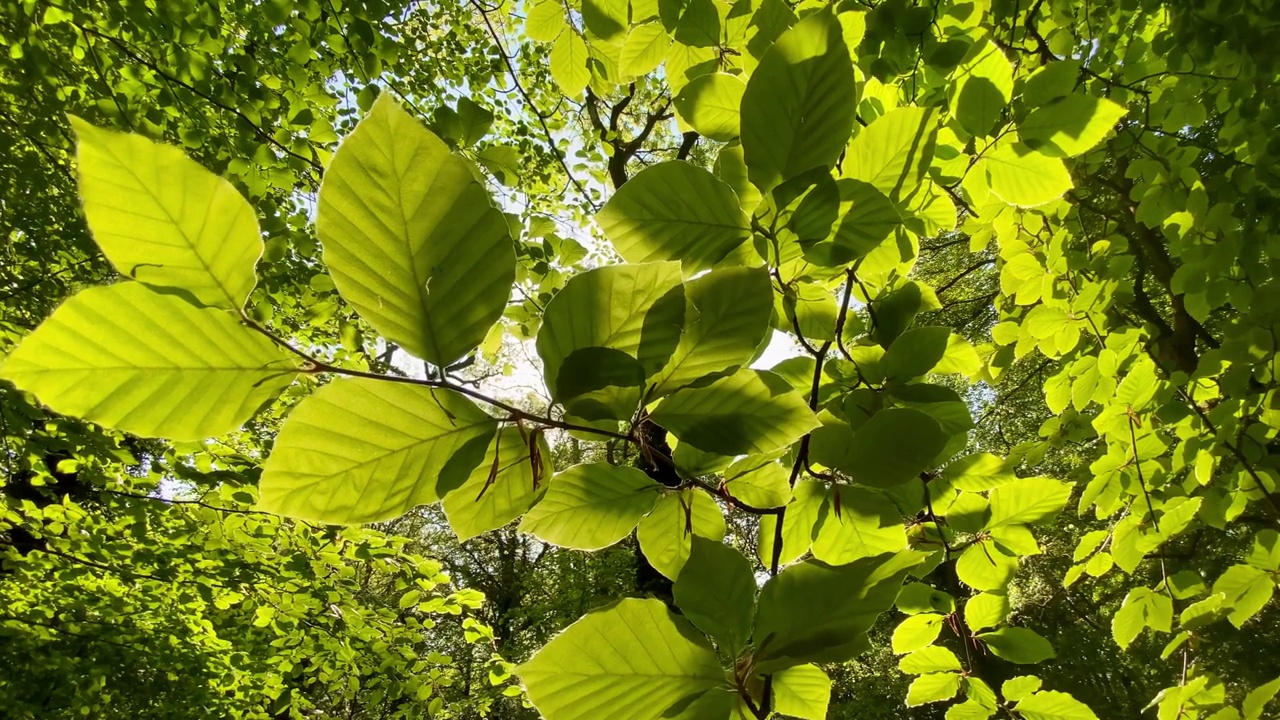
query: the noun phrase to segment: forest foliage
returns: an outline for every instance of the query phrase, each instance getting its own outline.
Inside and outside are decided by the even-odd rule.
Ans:
[[[1277,63],[1266,36],[1279,20],[1264,0],[1077,2],[1053,1],[530,0],[512,5],[267,0],[188,7],[137,0],[69,5],[31,1],[4,5],[3,222],[7,243],[0,273],[6,508],[0,523],[0,631],[21,674],[0,682],[0,696],[22,716],[543,717],[547,720],[898,717],[1077,719],[1138,716],[1258,720],[1275,712],[1275,590],[1280,577],[1276,239]],[[538,375],[539,392],[513,393],[503,376]],[[532,584],[550,585],[555,608],[534,610]],[[631,578],[611,565],[634,552]]]

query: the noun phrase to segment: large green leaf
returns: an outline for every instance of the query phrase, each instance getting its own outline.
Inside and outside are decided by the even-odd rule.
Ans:
[[[1113,638],[1121,648],[1127,648],[1145,628],[1150,627],[1161,632],[1171,632],[1174,608],[1172,599],[1166,594],[1143,587],[1130,589],[1120,608],[1113,616],[1111,625]]]
[[[696,131],[710,139],[722,142],[732,141],[740,135],[740,118],[742,99],[747,86],[738,77],[722,73],[711,73],[693,79],[681,89],[674,101],[675,108],[683,120]]]
[[[974,44],[955,73],[953,82],[950,86],[950,101],[956,118],[964,129],[972,135],[981,136],[988,135],[1010,102],[1014,82],[1012,66],[999,48],[993,42],[984,39]]]
[[[546,720],[657,720],[675,717],[724,682],[724,674],[713,650],[687,621],[672,614],[661,601],[650,599],[625,599],[610,608],[587,615],[563,631],[516,670],[526,688],[531,701]],[[728,717],[727,695],[724,708],[721,718]]]
[[[83,418],[137,435],[186,440],[202,439],[235,430],[293,380],[298,362],[263,336],[241,324],[228,311],[193,305],[179,296],[157,292],[140,283],[125,282],[116,285],[86,289],[65,302],[5,359],[0,377],[32,393],[56,412]]]
[[[590,82],[591,74],[587,66],[588,50],[586,43],[576,31],[570,30],[559,35],[549,55],[549,68],[552,78],[566,96],[571,98],[579,96]]]
[[[916,327],[908,330],[894,340],[881,360],[881,366],[886,378],[902,381],[926,374],[941,360],[946,351],[950,334],[949,327]]]
[[[903,221],[894,205],[879,189],[868,183],[843,177],[836,182],[840,197],[840,207],[842,214],[830,239],[805,247],[804,256],[807,261],[826,267],[840,267],[863,257],[881,245]]]
[[[633,27],[628,33],[625,41],[622,46],[619,61],[619,70],[625,76],[638,76],[647,74],[658,67],[671,44],[670,37],[659,22],[651,22]]]
[[[757,586],[750,561],[739,552],[721,542],[694,535],[691,540],[691,552],[673,586],[673,598],[681,611],[693,624],[716,640],[719,645],[731,654],[739,652],[746,644],[751,634]]]
[[[908,689],[906,700],[907,707],[913,707],[933,702],[938,702],[952,699],[959,690],[962,678],[958,673],[942,672],[922,675],[913,680]]]
[[[814,540],[812,549],[815,558],[831,564],[844,564],[857,559],[906,550],[907,540],[902,516],[889,499],[878,493],[851,486],[833,488],[828,501],[831,507]],[[839,503],[838,510],[835,503],[838,497]]]
[[[552,544],[583,550],[597,550],[614,544],[630,533],[659,500],[660,486],[638,469],[614,466],[604,463],[578,464],[554,476],[542,500],[523,517],[520,529]]]
[[[785,669],[773,675],[774,708],[782,715],[807,720],[823,720],[827,718],[832,685],[831,680],[821,668],[811,664],[806,664]]]
[[[530,5],[525,21],[525,34],[532,40],[543,42],[551,42],[556,40],[564,30],[566,25],[565,14],[565,8],[556,0],[543,0]]]
[[[677,160],[657,164],[639,172],[617,191],[596,216],[596,221],[622,257],[632,263],[668,260],[679,260],[687,276],[712,267],[723,260],[750,237],[750,222],[732,189],[706,170],[686,162]]]
[[[743,369],[732,375],[718,380],[705,387],[684,389],[664,399],[651,413],[652,419],[684,442],[706,451],[727,455],[767,453],[788,445],[819,425],[817,418],[801,396],[779,377],[767,371]]]
[[[764,268],[731,267],[715,269],[685,283],[686,306],[684,318],[685,329],[670,361],[655,378],[654,396],[661,396],[688,386],[731,374],[750,360],[769,332],[773,297],[768,271]]]
[[[1021,144],[1000,146],[986,156],[978,165],[987,173],[991,191],[1008,204],[1021,207],[1039,206],[1060,198],[1073,187],[1072,179],[1062,160],[1035,151]]]
[[[581,0],[581,14],[584,25],[595,37],[605,41],[620,40],[627,30],[629,23],[628,11],[629,7],[628,0]]]
[[[184,291],[199,304],[239,310],[257,281],[253,270],[264,248],[254,210],[231,184],[200,166],[176,148],[154,142],[141,135],[109,132],[72,116],[71,123],[76,133],[80,196],[88,224],[98,246],[121,274],[154,286]]]
[[[1052,691],[1045,691],[1035,693],[1019,701],[1015,709],[1026,720],[1097,720],[1097,715],[1085,705],[1067,693]]]
[[[726,529],[723,514],[718,504],[705,493],[690,489],[662,496],[650,514],[640,521],[636,534],[640,549],[653,567],[669,579],[676,580],[689,556],[692,539],[697,536],[717,541],[723,539]]]
[[[780,566],[793,562],[809,551],[815,535],[815,530],[823,520],[830,509],[826,499],[827,488],[824,484],[809,480],[800,480],[794,487],[791,501],[787,504],[781,530],[782,547],[777,549]],[[761,516],[758,549],[763,565],[770,566],[775,548],[775,537],[777,533],[777,515]]]
[[[1019,135],[1025,144],[1043,154],[1056,157],[1072,157],[1088,151],[1101,142],[1126,112],[1125,107],[1109,99],[1076,93],[1032,112],[1018,127]]]
[[[537,340],[538,353],[544,365],[544,376],[554,398],[575,414],[590,419],[628,419],[637,406],[644,381],[668,363],[680,340],[686,302],[678,262],[601,266],[573,277],[547,305]]]
[[[780,507],[790,500],[789,472],[771,455],[749,456],[736,461],[724,470],[723,487],[732,497],[753,507],[760,508]]]
[[[1000,485],[990,492],[990,518],[986,525],[988,529],[1011,525],[1043,522],[1053,518],[1065,505],[1071,494],[1073,484],[1046,478],[1026,478]]]
[[[450,525],[459,541],[502,527],[518,517],[532,506],[541,495],[553,471],[550,448],[541,433],[535,438],[538,466],[535,477],[534,461],[530,452],[530,440],[520,428],[509,426],[502,428],[496,438],[489,446],[486,456],[463,485],[452,491],[444,498],[442,506]]]
[[[879,615],[892,606],[908,571],[922,561],[923,555],[908,550],[898,554],[863,559],[847,565],[832,566],[816,561],[809,561],[789,567],[766,583],[759,597],[754,636],[758,672],[767,673],[809,662],[844,662],[870,647],[867,633]]]
[[[905,107],[890,111],[863,128],[849,144],[846,156],[841,164],[842,176],[870,184],[889,197],[895,199],[909,195],[919,186],[932,160],[937,132],[937,122],[934,110],[914,107]]]
[[[995,655],[1010,662],[1020,664],[1035,664],[1056,656],[1051,644],[1037,633],[1029,629],[1007,627],[974,636],[984,641]]]
[[[839,156],[853,129],[857,99],[857,88],[853,65],[843,38],[840,24],[831,10],[811,13],[780,36],[765,55],[749,80],[742,102],[741,132],[746,162],[752,182],[763,191],[768,191],[782,182],[812,168],[832,165]]]
[[[908,482],[929,467],[947,442],[947,437],[935,419],[917,409],[893,408],[879,411],[854,431],[845,423],[824,426],[813,434],[811,453],[818,462],[848,474],[858,483],[874,487],[887,488]]]
[[[956,573],[961,581],[979,590],[1002,592],[1011,580],[1018,567],[1018,558],[1005,555],[991,541],[981,541],[972,544],[964,550],[956,564]]]
[[[342,524],[374,522],[399,516],[416,505],[435,502],[464,483],[482,461],[498,423],[461,394],[447,390],[361,378],[338,379],[311,394],[290,413],[267,460],[260,483],[260,509],[308,521]]]
[[[340,294],[382,335],[420,358],[439,366],[449,365],[475,348],[502,314],[511,291],[515,270],[514,246],[503,214],[493,205],[486,189],[477,181],[467,163],[451,154],[447,146],[384,93],[333,157],[319,194],[316,227],[324,249],[324,260]]]

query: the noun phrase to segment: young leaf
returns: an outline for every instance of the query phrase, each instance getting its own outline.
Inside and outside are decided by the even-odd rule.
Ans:
[[[1276,588],[1276,583],[1268,573],[1248,565],[1237,564],[1230,567],[1214,582],[1212,592],[1224,594],[1223,607],[1229,610],[1228,618],[1233,625],[1238,628],[1259,612],[1269,602]]]
[[[713,650],[687,621],[672,614],[661,601],[649,599],[625,599],[607,609],[588,614],[558,635],[515,671],[523,681],[531,701],[546,720],[595,720],[606,717],[615,720],[661,720],[699,700],[724,682],[724,674]],[[724,696],[724,712],[718,717],[728,717],[728,695]]]
[[[520,529],[552,544],[583,550],[598,550],[616,543],[632,531],[644,516],[651,511],[659,499],[660,486],[638,469],[610,465],[606,463],[578,464],[554,476],[542,500],[523,517]]]
[[[887,378],[905,381],[925,374],[941,360],[946,351],[950,334],[949,327],[919,327],[908,330],[894,340],[886,352],[881,362],[881,366]]]
[[[573,98],[579,96],[590,82],[591,74],[587,66],[588,52],[586,43],[576,31],[571,30],[561,33],[552,48],[549,58],[549,68],[552,78],[567,97]]]
[[[1036,632],[1023,628],[1003,628],[974,636],[984,641],[995,655],[1010,662],[1020,664],[1035,664],[1056,656],[1051,644]]]
[[[1005,621],[1010,611],[1010,605],[1008,597],[1003,594],[988,592],[983,592],[971,597],[964,605],[964,617],[966,624],[972,632],[976,632],[990,627],[994,627]]]
[[[983,541],[973,543],[963,551],[956,565],[956,571],[960,580],[972,587],[982,591],[1002,591],[1011,580],[1018,567],[1018,559],[1002,554],[993,542]]]
[[[685,283],[686,308],[684,317],[685,327],[670,361],[655,377],[653,396],[660,397],[687,386],[699,385],[730,374],[749,361],[768,334],[772,307],[772,292],[767,268],[728,267],[715,269]]]
[[[779,377],[767,371],[745,369],[702,388],[686,388],[664,399],[651,413],[652,419],[684,442],[709,452],[731,455],[768,453],[790,444],[820,424],[801,396]]]
[[[955,72],[954,81],[950,86],[951,102],[956,118],[964,129],[974,136],[988,135],[1010,102],[1013,86],[1013,68],[998,46],[984,38],[973,45],[965,59]]]
[[[176,295],[157,292],[140,283],[125,282],[115,285],[85,289],[65,302],[9,355],[0,368],[0,377],[31,393],[56,412],[79,417],[138,435],[183,440],[200,440],[235,430],[293,381],[298,365],[295,359],[223,310],[197,306]]]
[[[1014,709],[1026,720],[1097,720],[1097,715],[1085,705],[1068,694],[1054,691],[1044,691],[1035,693],[1018,702]]]
[[[740,135],[740,116],[742,100],[747,86],[738,77],[722,73],[711,73],[693,79],[681,89],[674,101],[674,105],[681,118],[692,128],[707,138],[721,142],[730,142]]]
[[[1047,155],[1055,157],[1073,157],[1088,151],[1101,142],[1126,112],[1125,107],[1111,100],[1078,93],[1074,93],[1050,105],[1038,109],[1030,114],[1018,127],[1020,137],[1027,146]]]
[[[757,648],[757,672],[767,673],[809,662],[844,662],[870,647],[867,633],[880,613],[890,608],[900,589],[907,572],[923,560],[921,553],[907,552],[865,559],[844,566],[830,566],[815,560],[793,565],[766,583],[760,594],[756,617],[754,641]]]
[[[923,675],[913,680],[908,690],[906,701],[907,707],[913,707],[932,702],[938,702],[952,699],[959,690],[961,677],[958,673],[943,672]]]
[[[678,262],[604,266],[574,276],[546,306],[536,344],[548,388],[554,398],[576,414],[593,419],[628,419],[640,400],[640,385],[669,361],[680,339],[686,304]],[[614,390],[625,391],[609,395]]]
[[[252,207],[230,183],[205,169],[175,147],[156,143],[141,135],[117,133],[72,117],[70,122],[76,134],[80,195],[88,225],[98,246],[121,274],[152,286],[183,291],[198,304],[240,311],[256,282],[255,267],[265,248]]]
[[[566,26],[564,6],[557,0],[543,0],[530,5],[525,22],[525,34],[532,40],[543,42],[552,42],[558,38]]]
[[[486,455],[464,484],[446,495],[442,506],[451,527],[460,542],[506,525],[529,509],[541,495],[553,473],[551,450],[541,432],[536,439],[538,468],[536,472],[531,458],[529,441],[517,426],[502,427],[495,440],[490,444]]]
[[[997,487],[990,492],[990,515],[986,527],[991,529],[1009,525],[1039,523],[1053,518],[1065,505],[1071,496],[1072,484],[1047,478],[1028,478],[1014,481]]]
[[[808,480],[800,480],[792,492],[793,498],[788,505],[782,523],[782,547],[777,549],[780,566],[793,562],[809,551],[816,530],[827,514],[829,505],[826,501],[826,487],[821,483]],[[777,516],[770,515],[761,517],[759,533],[759,548],[761,561],[766,567],[771,565],[773,555]]]
[[[934,110],[914,107],[905,107],[890,111],[869,124],[849,143],[845,158],[841,164],[842,176],[870,184],[892,199],[908,196],[919,186],[932,160],[937,133],[937,120]]]
[[[638,173],[617,191],[596,216],[596,221],[622,257],[631,264],[667,260],[679,260],[685,275],[691,275],[719,264],[750,237],[750,222],[732,189],[705,170],[687,162],[676,160],[653,165]]]
[[[1003,145],[988,154],[979,164],[987,173],[991,191],[1007,203],[1019,207],[1033,207],[1045,204],[1060,198],[1073,187],[1071,176],[1061,160],[1035,151],[1021,144]]]
[[[750,562],[739,552],[718,541],[695,535],[691,539],[691,552],[673,586],[673,598],[681,611],[693,624],[716,640],[719,645],[731,654],[739,653],[750,639],[757,587]]]
[[[818,462],[850,474],[857,483],[874,487],[888,488],[907,483],[932,464],[948,439],[935,419],[920,411],[906,408],[893,408],[878,412],[856,430],[850,430],[847,425],[825,426],[813,434],[812,455]]]
[[[919,675],[930,673],[961,671],[960,663],[954,652],[944,647],[931,645],[914,651],[902,658],[899,663],[899,668],[903,673]]]
[[[907,548],[907,539],[901,514],[889,499],[878,493],[854,486],[834,487],[828,502],[831,507],[814,540],[812,550],[817,559],[835,565],[844,564],[862,558],[900,551]],[[839,512],[835,508],[837,494],[839,499]]]
[[[741,133],[747,166],[753,185],[766,192],[784,181],[812,168],[833,164],[848,140],[854,125],[857,97],[856,80],[851,59],[834,11],[819,11],[809,15],[782,34],[765,55],[748,82],[742,102]]]
[[[1120,608],[1112,618],[1112,636],[1120,647],[1127,648],[1143,629],[1149,627],[1160,632],[1170,632],[1172,627],[1173,611],[1173,603],[1168,595],[1145,588],[1133,588],[1127,595]]]
[[[979,492],[990,490],[1017,479],[1009,463],[1004,459],[989,453],[976,453],[951,462],[943,471],[943,477],[955,488],[962,491]]]
[[[832,685],[831,680],[821,668],[811,664],[806,664],[785,669],[773,675],[773,689],[774,707],[779,714],[804,720],[823,720],[827,718]]]
[[[660,23],[654,22],[635,26],[630,30],[622,47],[619,61],[620,71],[624,76],[643,76],[655,70],[661,62],[671,44],[671,39]]]
[[[289,415],[266,462],[260,484],[260,509],[307,521],[337,524],[357,524],[389,519],[404,513],[416,505],[434,502],[464,483],[481,463],[498,423],[464,396],[452,391],[362,378],[346,378],[329,383],[305,399]]]
[[[650,514],[640,521],[636,535],[641,550],[652,566],[665,576],[674,581],[689,556],[692,538],[698,536],[718,541],[725,536],[725,524],[723,514],[717,503],[704,493],[692,490],[663,495]]]
[[[506,221],[465,161],[453,156],[445,144],[393,101],[389,93],[380,96],[371,112],[339,147],[328,169],[318,197],[316,229],[324,249],[324,260],[339,292],[381,335],[436,366],[447,366],[476,348],[504,310],[515,275],[515,252]]]
[[[893,652],[898,654],[914,652],[931,644],[938,638],[944,619],[942,615],[931,613],[910,615],[896,627],[893,633],[891,643]]]

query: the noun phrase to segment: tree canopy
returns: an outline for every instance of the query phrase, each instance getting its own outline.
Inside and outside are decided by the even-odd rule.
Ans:
[[[1267,1],[1060,0],[526,0],[493,4],[355,0],[28,2],[0,3],[0,229],[0,412],[5,440],[0,586],[6,665],[0,696],[17,717],[413,717],[683,720],[867,718],[1257,720],[1277,713],[1277,584],[1280,580],[1280,282],[1276,278],[1280,58],[1267,43],[1280,18]]]

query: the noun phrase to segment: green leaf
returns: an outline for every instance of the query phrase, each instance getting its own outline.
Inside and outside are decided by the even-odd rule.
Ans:
[[[945,615],[954,612],[955,608],[954,599],[947,593],[929,586],[922,583],[912,583],[903,588],[895,602],[899,610],[908,615],[926,612],[938,612]]]
[[[985,528],[991,529],[1009,525],[1038,523],[1050,520],[1058,514],[1069,499],[1072,491],[1072,484],[1047,478],[1028,478],[1013,481],[997,487],[990,492],[990,516]]]
[[[76,134],[80,198],[93,238],[115,268],[123,275],[153,286],[183,291],[198,304],[240,310],[256,282],[254,270],[264,246],[253,209],[231,184],[210,172],[172,146],[155,143],[141,135],[119,133],[101,129],[73,116],[70,121]]]
[[[779,377],[767,371],[744,369],[701,388],[686,388],[667,397],[650,413],[653,420],[681,440],[706,451],[725,455],[762,454],[787,446],[819,425],[817,418],[801,396]]]
[[[1085,705],[1066,693],[1050,691],[1036,693],[1018,702],[1014,709],[1026,720],[1097,720],[1097,716]]]
[[[844,564],[860,558],[906,550],[907,540],[901,514],[889,499],[878,493],[852,486],[840,487],[836,486],[830,495],[831,510],[819,530],[812,547],[815,558],[834,565]],[[838,511],[835,505],[837,496],[839,500]]]
[[[982,591],[1002,591],[1011,580],[1018,567],[1018,559],[1007,556],[994,547],[994,543],[984,541],[974,543],[965,549],[957,562],[956,571],[959,579],[972,587]]]
[[[464,396],[453,391],[361,378],[349,378],[333,381],[306,398],[289,415],[266,462],[260,484],[259,508],[297,519],[337,524],[355,524],[389,519],[404,513],[416,505],[434,502],[462,485],[481,462],[498,424]]]
[[[1280,571],[1280,533],[1270,528],[1266,528],[1257,532],[1254,537],[1252,548],[1246,559],[1246,563],[1260,569],[1270,571]]]
[[[863,257],[881,245],[902,222],[900,215],[888,197],[875,187],[867,183],[842,177],[836,183],[840,197],[841,210],[847,209],[839,219],[836,229],[830,240],[813,244],[805,248],[804,257],[810,262],[827,267],[840,267]]]
[[[508,426],[500,429],[496,440],[491,443],[484,458],[465,483],[444,498],[442,506],[451,527],[460,542],[508,524],[529,509],[539,498],[553,472],[551,451],[542,433],[536,435],[539,468],[535,476],[529,443],[519,428]]]
[[[832,685],[830,679],[822,669],[814,665],[806,664],[785,669],[773,675],[773,688],[774,708],[779,714],[804,720],[826,720]]]
[[[901,659],[899,663],[899,669],[904,673],[917,675],[940,672],[961,671],[961,666],[959,660],[951,650],[940,646],[927,646],[910,653]]]
[[[620,72],[625,76],[641,76],[650,73],[659,66],[671,44],[671,39],[660,23],[654,22],[635,26],[629,32],[622,46],[619,61]]]
[[[915,107],[905,107],[890,111],[859,131],[858,135],[849,143],[845,158],[841,164],[842,176],[870,184],[892,199],[908,196],[920,185],[932,160],[937,132],[937,119],[934,110]]]
[[[749,80],[742,102],[741,132],[746,162],[752,182],[763,191],[768,191],[785,180],[816,167],[832,165],[839,156],[853,129],[857,99],[857,86],[852,62],[842,36],[841,27],[833,12],[821,11],[810,14],[785,32],[766,53]]]
[[[719,43],[721,35],[720,15],[714,0],[684,0],[684,10],[675,26],[675,38],[680,43],[693,47],[715,48]]]
[[[566,26],[564,6],[557,0],[543,0],[532,5],[528,12],[525,22],[525,34],[532,40],[543,42],[552,42],[558,38]]]
[[[708,381],[731,374],[749,361],[769,333],[773,294],[767,268],[728,267],[715,269],[685,283],[685,328],[670,361],[655,377],[653,396],[660,397],[687,386],[704,384]]]
[[[1269,574],[1252,566],[1236,564],[1230,567],[1214,582],[1212,590],[1214,594],[1221,593],[1225,595],[1222,605],[1229,611],[1228,618],[1235,627],[1239,628],[1263,608],[1271,598],[1275,590],[1276,583]]]
[[[1120,647],[1127,648],[1143,629],[1148,627],[1161,632],[1170,632],[1172,627],[1173,605],[1170,596],[1145,588],[1135,588],[1130,590],[1120,608],[1112,618],[1112,636]]]
[[[735,462],[724,471],[724,489],[734,498],[752,507],[765,509],[784,506],[790,499],[789,471],[780,464],[772,454],[762,456],[749,456]]]
[[[921,554],[908,551],[894,555],[863,559],[843,566],[831,566],[813,560],[789,567],[766,583],[760,594],[756,616],[754,641],[757,648],[757,672],[768,673],[808,662],[844,662],[870,647],[867,633],[880,613],[890,608],[900,589],[907,572],[924,560]]]
[[[906,700],[907,707],[913,707],[933,702],[948,700],[954,697],[959,690],[961,677],[958,673],[934,673],[920,676],[914,680],[909,687]]]
[[[651,565],[666,577],[673,580],[677,577],[689,556],[692,537],[699,536],[717,541],[723,539],[726,527],[721,509],[707,494],[690,489],[680,492],[663,495],[650,514],[640,521],[637,531],[637,538],[641,550]]]
[[[583,550],[597,550],[614,544],[630,533],[659,500],[659,485],[636,468],[613,466],[603,462],[576,465],[554,476],[543,498],[523,518],[519,529],[552,544]]]
[[[953,461],[943,470],[943,477],[955,488],[962,491],[979,492],[993,489],[1017,479],[1009,462],[1004,459],[989,453],[977,453]]]
[[[878,412],[855,431],[844,425],[828,425],[815,432],[811,441],[813,457],[824,465],[838,469],[848,474],[858,483],[872,487],[889,488],[909,482],[931,465],[948,440],[935,419],[920,411],[906,408],[893,408]]]
[[[324,261],[340,293],[380,334],[409,352],[437,366],[447,366],[476,348],[504,311],[515,275],[515,251],[505,219],[464,161],[452,155],[444,143],[384,94],[340,146],[329,165],[318,198],[316,229],[324,249]]]
[[[577,32],[571,30],[561,33],[552,48],[549,58],[549,68],[552,78],[567,97],[574,98],[580,96],[590,81],[591,73],[587,66],[588,50],[586,43]]]
[[[999,625],[1008,617],[1011,608],[1008,597],[1003,594],[984,592],[971,597],[964,605],[964,619],[970,630],[974,632]]]
[[[811,480],[800,480],[792,492],[794,497],[787,507],[782,526],[782,546],[779,550],[779,565],[793,562],[809,551],[814,535],[815,528],[827,511],[826,485]],[[771,564],[776,526],[777,516],[770,515],[761,517],[759,536],[759,547],[761,560],[766,567]]]
[[[926,613],[909,616],[896,627],[892,635],[891,644],[893,652],[899,654],[912,652],[930,645],[936,640],[940,632],[945,616],[933,613]]]
[[[1056,656],[1051,644],[1037,633],[1029,629],[1007,627],[974,636],[985,642],[990,650],[998,657],[1017,664],[1035,664]]]
[[[950,334],[949,327],[919,327],[908,330],[894,340],[885,353],[880,364],[886,377],[892,380],[906,380],[926,374],[941,360],[946,351]]]
[[[1011,100],[1013,84],[1013,68],[998,46],[984,38],[973,45],[964,60],[955,72],[950,89],[950,102],[957,120],[966,131],[975,136],[984,136],[989,134]]]
[[[606,717],[616,720],[656,720],[675,716],[681,709],[701,699],[724,682],[724,674],[713,650],[685,620],[672,614],[660,600],[626,598],[608,609],[588,614],[558,635],[515,671],[523,681],[532,703],[547,720],[595,720]]]
[[[543,365],[544,378],[554,398],[575,414],[592,420],[629,418],[639,404],[641,384],[668,363],[680,340],[686,303],[678,262],[635,265],[614,265],[593,269],[574,276],[547,304],[536,344]]]
[[[1072,58],[1042,65],[1026,81],[1021,92],[1021,99],[1028,107],[1041,107],[1070,94],[1074,89],[1080,74],[1081,62]]]
[[[628,15],[629,5],[628,0],[581,0],[581,13],[584,25],[597,38],[607,41],[618,39],[625,33],[629,25],[629,19]]]
[[[460,125],[460,133],[459,142],[462,147],[470,147],[479,141],[488,134],[492,127],[494,119],[493,112],[466,97],[458,99],[457,108],[457,114]]]
[[[1246,720],[1258,720],[1262,712],[1280,690],[1280,677],[1277,678],[1254,689],[1245,697],[1241,707]]]
[[[980,163],[987,173],[991,191],[1008,204],[1021,207],[1034,207],[1057,200],[1073,187],[1072,179],[1062,160],[1036,152],[1021,144],[1003,145],[988,154]]]
[[[298,362],[224,310],[195,306],[177,295],[161,293],[139,283],[125,282],[115,285],[85,289],[65,302],[10,354],[0,368],[0,377],[31,393],[54,410],[138,435],[196,441],[235,430],[294,380]]]
[[[679,260],[686,276],[711,268],[724,260],[750,237],[750,222],[732,189],[705,170],[689,163],[677,160],[657,164],[638,173],[617,191],[596,216],[596,220],[617,251],[627,262],[640,263],[658,260]]]
[[[1125,107],[1111,100],[1078,93],[1074,93],[1064,98],[1034,111],[1018,126],[1019,136],[1027,146],[1043,154],[1054,157],[1073,157],[1088,151],[1100,143],[1126,113]]]
[[[757,586],[750,561],[739,552],[718,541],[696,535],[691,538],[691,553],[673,584],[673,597],[684,616],[710,636],[731,655],[739,652],[746,646],[751,634]]]
[[[749,182],[743,151],[740,143],[736,141],[722,147],[717,155],[714,167],[714,175],[733,189],[744,211],[749,213],[753,212],[761,200],[761,193]]]
[[[1030,695],[1040,689],[1042,682],[1040,678],[1035,676],[1018,676],[1004,682],[1001,687],[1001,692],[1007,701],[1012,702],[1016,702]]]
[[[674,105],[681,118],[696,131],[710,139],[722,142],[732,141],[740,135],[740,118],[742,99],[747,86],[736,76],[720,73],[711,73],[692,79],[683,87],[675,98]]]

